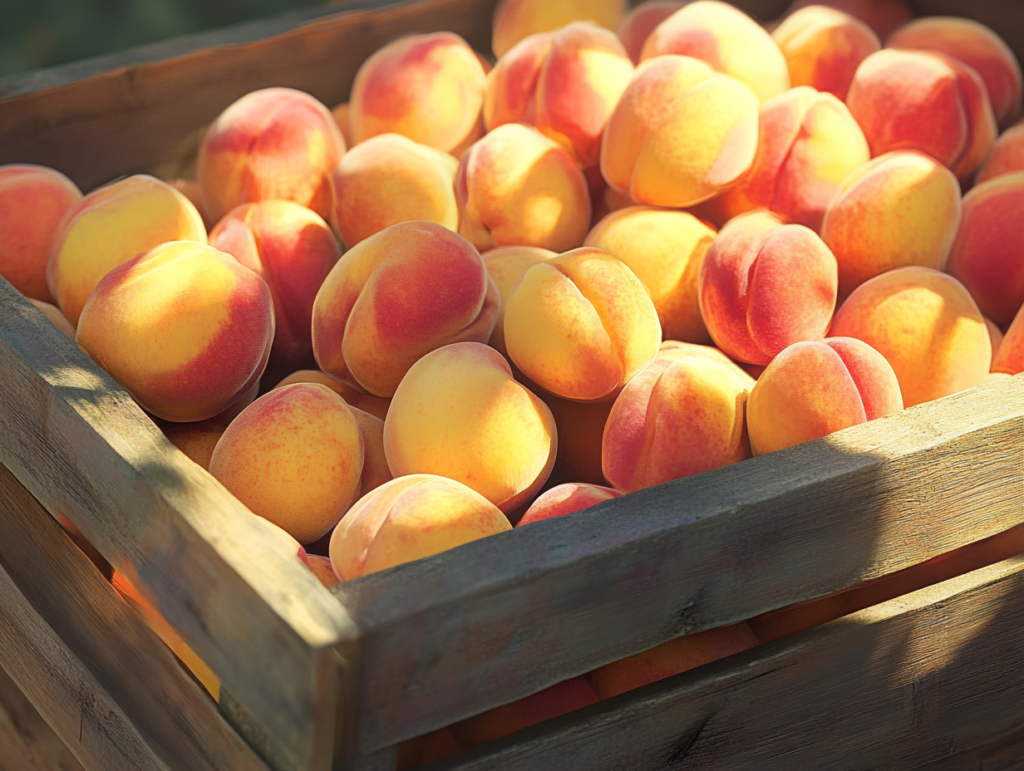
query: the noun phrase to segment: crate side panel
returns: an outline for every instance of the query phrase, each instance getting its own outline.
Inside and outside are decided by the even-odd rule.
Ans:
[[[84,771],[83,767],[2,667],[0,667],[0,771]]]

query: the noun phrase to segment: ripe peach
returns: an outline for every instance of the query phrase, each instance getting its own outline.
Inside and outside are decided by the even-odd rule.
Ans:
[[[976,176],[975,181],[977,185],[1003,175],[1024,171],[1024,125],[1015,125],[1003,132],[997,140],[990,154]]]
[[[202,192],[197,181],[193,179],[176,178],[167,181],[169,185],[180,192],[195,206],[201,217],[208,231],[217,223],[215,221],[211,221],[204,209],[204,205],[202,199]]]
[[[552,411],[557,431],[558,443],[556,462],[552,474],[552,480],[563,483],[573,482],[606,485],[601,463],[602,440],[605,426],[614,402],[610,400],[599,402],[578,402],[560,398],[539,390],[539,395]]]
[[[388,228],[360,242],[341,258],[322,286],[314,304],[312,330],[314,353],[323,372],[357,385],[376,396],[391,397],[407,370],[426,353],[449,343],[466,341],[485,342],[490,336],[499,305],[499,294],[478,253],[467,240],[432,222],[406,222]]]
[[[330,587],[340,583],[341,579],[335,574],[329,558],[319,555],[308,555],[308,564],[310,569],[321,583],[325,587]]]
[[[990,319],[986,318],[985,322],[989,335],[992,348],[992,359],[994,363],[998,350],[1001,345],[1004,338],[1004,334],[1000,328],[993,323]]]
[[[427,557],[472,541],[511,529],[508,519],[493,503],[461,483],[444,477],[426,474],[414,474],[393,479],[357,501],[335,529],[330,540],[330,556],[335,573],[343,580],[349,580],[404,563]]]
[[[1014,375],[1024,371],[1024,305],[1022,309],[1018,311],[992,359],[991,368],[991,373],[1003,373],[1009,375]]]
[[[576,21],[589,21],[610,30],[615,30],[626,13],[627,5],[623,0],[501,0],[495,10],[493,20],[492,47],[495,57],[500,58],[519,42],[534,34],[554,31]]]
[[[0,249],[0,274],[26,297],[52,304],[53,298],[47,284],[47,263],[62,220],[67,212],[83,197],[74,183],[59,171],[42,166],[22,164],[0,165]]]
[[[160,420],[157,424],[169,441],[191,460],[208,471],[215,446],[227,427],[212,420],[205,420],[191,423],[178,423]]]
[[[620,23],[617,33],[628,56],[634,64],[639,64],[642,50],[647,39],[656,27],[685,5],[688,0],[646,0],[633,8]]]
[[[590,508],[598,503],[618,497],[623,494],[616,490],[602,485],[583,483],[564,483],[548,490],[537,498],[526,511],[517,523],[516,527],[551,518],[563,516]]]
[[[365,393],[351,385],[335,378],[319,370],[298,370],[281,380],[274,388],[278,388],[295,383],[316,383],[327,386],[344,398],[350,406],[366,412],[384,421],[391,400]]]
[[[914,17],[914,12],[905,0],[795,0],[787,11],[787,16],[809,5],[822,5],[846,13],[869,26],[883,44],[895,29],[908,22]]]
[[[128,390],[144,409],[162,419],[185,422],[204,420],[223,412],[250,391],[264,372],[274,334],[274,318],[271,294],[265,282],[230,256],[210,247],[187,240],[165,243],[114,268],[98,284],[83,308],[77,331],[77,342],[95,361]]]
[[[526,246],[506,246],[489,250],[481,255],[490,278],[494,281],[500,295],[501,306],[488,344],[507,357],[507,352],[504,341],[504,306],[512,287],[527,269],[538,263],[544,262],[558,255],[550,250]]]
[[[343,102],[331,109],[331,113],[345,141],[347,148],[352,148],[356,144],[352,138],[351,129],[349,121],[349,102]]]
[[[76,335],[76,330],[56,306],[46,302],[30,298],[30,302],[41,312],[55,325],[71,339],[75,339]]]

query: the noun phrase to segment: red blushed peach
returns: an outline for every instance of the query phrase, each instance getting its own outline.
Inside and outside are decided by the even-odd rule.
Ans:
[[[604,475],[616,490],[630,492],[728,465],[751,457],[745,422],[746,401],[755,381],[720,352],[710,347],[679,344],[663,348],[654,362],[630,381],[616,399],[604,430],[602,453]]]
[[[963,199],[963,215],[949,254],[946,270],[966,287],[984,315],[1001,327],[1007,327],[1024,301],[1024,233],[1020,224],[1024,221],[1024,171],[999,177],[974,187]]]
[[[429,474],[416,474],[395,478],[357,501],[335,529],[330,540],[330,557],[335,573],[343,580],[349,580],[394,566],[431,556],[466,543],[512,529],[508,519],[496,506],[478,493],[455,480]]]
[[[535,265],[557,256],[556,252],[535,247],[523,246],[507,246],[490,250],[481,255],[489,276],[494,282],[500,295],[501,306],[489,342],[491,346],[507,357],[507,352],[504,341],[503,311],[510,290],[526,270]]]
[[[190,423],[177,423],[165,421],[158,421],[157,425],[168,439],[184,454],[191,460],[208,471],[215,446],[227,427],[209,420]]]
[[[930,157],[915,151],[897,151],[880,156],[851,173],[843,182],[826,211],[821,231],[822,238],[832,251],[838,264],[840,297],[845,297],[866,280],[892,269],[912,265],[940,269],[944,266],[961,220],[960,187],[953,173]]]
[[[648,0],[635,6],[623,20],[619,26],[617,33],[628,56],[635,65],[639,63],[644,44],[654,29],[686,4],[687,0]]]
[[[610,30],[615,30],[626,13],[627,5],[623,0],[502,0],[495,9],[493,21],[492,46],[495,57],[500,59],[516,44],[534,34],[554,31],[576,21],[588,21]]]
[[[39,310],[55,325],[71,339],[75,339],[76,334],[76,330],[56,306],[49,303],[30,298],[30,302]]]
[[[62,220],[67,212],[82,199],[82,194],[74,183],[59,171],[42,166],[13,164],[0,166],[0,256],[0,274],[26,297],[52,304],[53,298],[47,284],[47,263]]]
[[[755,647],[759,642],[746,622],[734,625],[712,629],[674,639],[643,652],[606,665],[587,674],[587,679],[600,699],[605,700],[622,693]]]
[[[431,221],[454,231],[458,226],[458,209],[453,187],[458,162],[448,154],[417,143],[398,134],[383,134],[368,139],[347,153],[335,171],[333,177],[336,194],[336,222],[346,247],[351,248],[364,239],[392,225],[414,220]]]
[[[985,381],[991,361],[991,344],[984,320],[971,296],[960,282],[948,275],[924,267],[906,267],[888,271],[860,285],[841,306],[833,320],[829,335],[836,337],[853,337],[865,342],[881,354],[891,364],[899,383],[905,406],[909,407],[972,387]]]
[[[507,123],[521,122],[533,125],[543,134],[558,143],[571,154],[581,168],[593,167],[599,160],[601,138],[609,116],[632,77],[634,68],[615,34],[592,23],[575,22],[553,32],[532,36],[522,41],[501,58],[489,75],[484,105],[484,120],[488,131]]]
[[[841,100],[845,99],[856,70],[865,58],[881,48],[878,37],[867,25],[848,14],[822,5],[812,5],[798,10],[787,17],[771,33],[786,59],[792,86],[809,86],[819,91],[829,93]]]
[[[901,410],[903,405],[899,384],[892,368],[883,356],[864,342],[851,338],[832,337],[820,342],[800,342],[786,348],[769,363],[751,391],[747,406],[747,423],[752,453],[756,456],[793,446]]]
[[[975,181],[977,185],[1004,175],[1024,171],[1024,125],[1015,125],[1003,132],[997,140],[990,154],[976,176]]]
[[[695,343],[711,343],[700,312],[697,285],[701,263],[716,234],[715,230],[689,213],[645,207],[629,207],[609,214],[590,231],[583,244],[610,252],[625,263],[637,276],[654,303],[665,338]]]
[[[234,209],[220,221],[209,235],[209,244],[235,257],[241,264],[257,273],[267,282],[273,297],[276,329],[271,355],[272,364],[287,371],[312,364],[311,318],[313,302],[320,287],[337,261],[340,253],[331,228],[318,214],[294,202],[274,200],[242,205]]]
[[[550,489],[538,497],[530,506],[516,525],[518,527],[547,519],[563,516],[587,509],[599,503],[621,496],[621,493],[611,488],[596,484],[578,483],[565,483]]]
[[[366,239],[345,254],[330,273],[317,296],[313,312],[313,345],[317,362],[325,373],[355,384],[377,396],[390,397],[409,368],[426,353],[453,342],[485,342],[490,336],[499,307],[499,294],[475,248],[463,238],[432,222],[409,222],[392,226]]]
[[[738,80],[718,73],[702,61],[684,56],[661,56],[641,64],[610,118],[602,141],[601,170],[611,189],[644,204],[680,208],[702,202],[734,183],[753,165],[758,143],[758,100],[753,91]]]
[[[597,401],[612,398],[630,378],[654,359],[661,341],[661,329],[654,306],[639,280],[623,262],[603,250],[584,247],[531,267],[512,289],[505,307],[505,343],[511,359],[534,383],[557,396],[580,401]]]
[[[548,393],[540,392],[541,397],[551,410],[555,421],[558,439],[557,456],[551,479],[559,483],[577,482],[604,486],[607,482],[604,477],[601,462],[602,438],[607,419],[614,402],[610,400],[601,402],[577,402],[559,398]]]
[[[190,241],[168,242],[113,269],[97,285],[83,309],[77,331],[77,343],[149,412],[166,420],[185,422],[204,420],[223,412],[250,391],[264,372],[274,334],[274,318],[271,294],[265,282],[230,256],[210,247]]]
[[[363,436],[355,416],[342,398],[324,386],[313,384],[295,384],[269,393],[254,402],[226,430],[214,450],[209,472],[256,514],[276,524],[301,543],[311,543],[335,526],[358,496],[364,462]]]
[[[202,244],[208,243],[205,226],[197,210],[186,197],[166,183],[145,175],[135,175],[92,191],[67,212],[53,246],[47,267],[47,280],[51,292],[61,310],[71,323],[77,326],[85,302],[98,283],[109,271],[136,256],[169,241],[187,240]]]
[[[848,14],[869,26],[881,41],[886,41],[893,31],[910,21],[914,16],[913,11],[905,0],[796,0],[787,10],[787,16],[802,8],[812,5],[822,5]]]
[[[735,217],[719,233],[704,259],[699,278],[700,307],[709,332],[718,347],[734,359],[754,364],[767,364],[774,356],[793,343],[805,340],[820,340],[825,336],[836,305],[838,282],[836,260],[829,249],[813,231],[801,225],[783,225],[778,218],[762,209]]]
[[[1012,375],[1024,372],[1024,312],[1018,311],[993,357],[991,365],[991,372]]]
[[[327,386],[344,398],[350,406],[366,412],[384,421],[391,400],[367,394],[351,385],[335,378],[319,370],[299,370],[289,375],[276,384],[275,389],[288,385],[301,382],[316,383]]]
[[[197,171],[206,214],[214,221],[218,221],[239,204],[277,199],[293,201],[312,210],[325,220],[331,220],[334,202],[331,174],[345,152],[346,145],[334,119],[326,107],[309,94],[289,88],[268,88],[249,93],[228,107],[211,125],[200,148]]]
[[[319,555],[309,555],[307,558],[308,562],[308,566],[323,586],[328,588],[340,583],[341,579],[335,574],[329,558]]]
[[[549,477],[555,458],[557,443],[555,425],[550,411],[540,399],[514,380],[510,366],[497,351],[480,343],[456,343],[428,353],[411,367],[395,393],[384,427],[384,448],[393,475],[434,474],[457,480],[485,497],[508,514],[534,495]]]
[[[591,203],[586,179],[568,152],[530,126],[515,123],[499,126],[471,147],[461,158],[455,181],[455,191],[461,215],[459,232],[479,249],[485,250],[504,245],[525,245],[560,251],[571,249],[581,244],[589,226],[591,217]]]
[[[737,8],[717,0],[698,0],[686,5],[655,28],[645,42],[641,55],[641,61],[668,54],[687,56],[702,60],[714,70],[732,77],[748,86],[760,101],[764,101],[785,91],[790,87],[790,78],[785,57],[771,36],[756,22]]]
[[[894,32],[886,44],[889,48],[939,51],[955,58],[974,69],[982,79],[998,123],[1003,126],[1009,125],[1020,111],[1022,95],[1022,72],[1017,58],[1000,36],[987,26],[970,19],[940,16],[929,16],[911,21]]]
[[[760,114],[760,144],[752,169],[737,184],[705,205],[717,214],[715,221],[725,222],[741,213],[757,208],[767,208],[789,221],[820,231],[825,210],[847,176],[869,161],[870,155],[863,133],[843,103],[831,95],[803,86],[788,91],[763,103]]]
[[[484,68],[475,53],[461,37],[448,31],[399,38],[380,49],[364,62],[355,76],[349,104],[349,124],[356,145],[378,134],[397,133],[421,144],[458,156],[484,133],[481,115],[486,79]]]

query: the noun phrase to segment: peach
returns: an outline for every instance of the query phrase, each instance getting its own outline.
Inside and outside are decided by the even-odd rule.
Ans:
[[[180,423],[160,421],[157,424],[169,441],[191,460],[208,471],[215,446],[227,427],[219,424],[212,420],[205,420],[191,423]]]
[[[463,750],[449,727],[444,728],[407,740],[397,745],[394,771],[407,771],[425,763],[444,758]]]
[[[210,245],[235,257],[239,263],[252,270],[266,281],[273,297],[276,331],[271,353],[271,362],[286,372],[313,362],[311,332],[312,305],[321,285],[338,260],[340,253],[330,226],[315,212],[291,201],[273,200],[241,205],[229,212],[208,235]]]
[[[587,674],[587,679],[600,699],[605,700],[622,693],[755,647],[759,642],[747,623],[741,623],[729,626],[716,628],[673,639],[640,653],[603,666]]]
[[[581,168],[593,167],[599,160],[601,138],[609,116],[632,78],[634,67],[614,33],[589,22],[575,22],[553,32],[533,35],[520,42],[503,56],[489,75],[484,104],[484,122],[488,130],[509,123],[520,122],[532,125],[569,152]]]
[[[690,57],[665,55],[641,64],[610,118],[602,141],[601,170],[611,189],[640,203],[677,208],[681,208],[707,200],[738,180],[753,165],[758,143],[758,99],[748,86],[726,75],[719,74],[703,62]],[[680,13],[694,6],[685,6]]]
[[[510,358],[537,385],[555,395],[578,401],[597,401],[613,398],[625,383],[654,359],[661,341],[661,329],[654,306],[639,280],[623,262],[603,250],[583,247],[529,268],[509,294],[504,315],[505,342]]]
[[[493,347],[507,357],[507,352],[504,341],[504,306],[512,287],[527,269],[538,263],[544,262],[558,255],[550,250],[526,246],[506,246],[489,250],[481,255],[490,278],[494,281],[499,293],[501,305],[488,343]]]
[[[350,97],[348,116],[353,141],[358,144],[378,134],[397,133],[421,144],[458,156],[484,133],[481,115],[486,79],[486,73],[477,55],[461,37],[448,31],[403,37],[390,43],[377,51],[365,61],[356,74]]]
[[[484,496],[504,512],[511,512],[535,494],[551,474],[556,452],[556,430],[551,412],[541,400],[514,380],[510,366],[496,350],[479,343],[464,342],[445,346],[425,355],[410,368],[394,395],[384,427],[384,447],[389,467],[394,475],[433,474],[457,480]]]
[[[1024,125],[1015,125],[1003,132],[996,141],[992,151],[976,175],[975,182],[979,184],[1004,175],[1024,171]]]
[[[401,135],[392,133],[374,136],[358,145],[346,154],[332,176],[336,193],[336,221],[343,242],[349,249],[366,238],[392,225],[408,221],[420,220],[433,222],[452,230],[458,228],[458,209],[453,186],[458,163],[452,156],[428,146],[419,144]]]
[[[777,217],[763,210],[756,210],[733,218],[719,233],[704,259],[699,277],[700,307],[709,332],[718,347],[733,359],[762,366],[791,344],[805,340],[821,340],[825,335],[837,302],[837,262],[829,249],[813,231],[801,225],[783,225]]]
[[[319,370],[298,370],[284,378],[274,386],[275,389],[295,383],[316,383],[327,386],[344,398],[350,406],[366,412],[384,421],[391,400],[364,393],[351,385],[335,378]]]
[[[444,477],[426,474],[416,474],[395,478],[357,501],[335,529],[330,540],[330,557],[335,573],[343,580],[348,580],[436,554],[487,536],[510,530],[511,526],[503,513],[483,496],[459,482]]]
[[[879,156],[847,176],[826,211],[821,231],[822,239],[832,251],[838,264],[840,297],[845,297],[866,280],[892,269],[912,265],[940,269],[944,266],[961,219],[960,187],[953,173],[930,157],[915,151],[896,151]]]
[[[331,109],[331,113],[345,141],[347,148],[352,148],[356,144],[353,140],[349,120],[349,102],[343,102]]]
[[[890,363],[897,377],[905,406],[909,407],[972,387],[985,381],[991,364],[991,343],[983,318],[974,301],[961,283],[950,276],[928,268],[912,266],[891,270],[862,283],[836,312],[829,334],[835,337],[853,337],[865,342],[877,351]]]
[[[310,570],[311,570],[324,587],[330,587],[340,583],[341,579],[335,574],[329,558],[319,555],[308,555],[307,559]]]
[[[360,479],[358,498],[365,495],[393,478],[386,456],[384,438],[384,420],[367,412],[350,405],[350,409],[358,425],[363,440],[364,456],[363,467]]]
[[[741,213],[757,208],[767,208],[789,221],[820,231],[825,210],[847,176],[869,161],[870,153],[862,131],[843,103],[830,94],[820,93],[805,85],[790,90],[765,102],[760,111],[760,140],[758,152],[750,171],[737,184],[705,205],[718,216],[712,218],[723,223]]]
[[[67,212],[52,249],[47,267],[47,278],[50,290],[62,312],[73,325],[77,326],[82,309],[92,291],[106,274],[129,259],[169,241],[187,240],[206,245],[207,241],[205,226],[197,210],[186,197],[166,183],[145,175],[135,175],[94,190]]]
[[[589,21],[610,30],[615,30],[626,13],[627,5],[624,0],[501,0],[495,10],[493,20],[492,47],[495,57],[500,58],[519,42],[534,34],[554,31],[575,21]]]
[[[745,422],[746,402],[755,381],[718,350],[705,346],[676,343],[671,346],[664,346],[654,362],[629,381],[617,398],[605,426],[602,448],[603,473],[615,490],[630,492],[728,465],[751,457]]]
[[[641,55],[641,61],[668,54],[688,56],[701,60],[714,70],[732,77],[748,86],[762,102],[790,88],[790,77],[785,57],[771,36],[756,22],[737,8],[717,0],[697,0],[687,4],[655,28],[644,44]]]
[[[71,339],[75,339],[76,335],[76,330],[56,306],[46,302],[30,298],[30,302],[41,312],[55,325]]]
[[[953,57],[974,69],[982,79],[997,121],[1002,126],[1008,126],[1020,111],[1022,96],[1022,75],[1020,65],[1014,53],[999,35],[987,26],[971,19],[945,16],[929,16],[911,21],[894,32],[886,44],[889,48],[938,51]]]
[[[197,181],[193,179],[176,178],[168,180],[168,184],[181,193],[195,206],[208,230],[214,226],[217,222],[211,220],[205,212],[202,197],[202,191]]]
[[[572,401],[541,392],[540,396],[552,411],[557,431],[558,445],[555,466],[552,472],[552,479],[558,482],[573,482],[606,485],[601,463],[602,440],[605,426],[614,402],[610,400],[599,402],[580,402]]]
[[[747,405],[747,423],[752,453],[756,456],[783,449],[901,410],[903,403],[898,381],[891,366],[882,355],[865,343],[854,338],[832,337],[819,342],[800,342],[786,348],[769,363],[751,391]]]
[[[1024,220],[1024,171],[1005,175],[980,184],[968,192],[962,201],[963,215],[949,254],[946,270],[966,287],[984,315],[1001,327],[1008,326],[1024,301],[1024,234],[1020,225]]]
[[[1015,375],[1024,371],[1024,311],[1024,305],[1022,309],[1018,311],[1014,318],[997,350],[993,356],[991,364],[991,372]]]
[[[646,0],[633,8],[625,17],[619,25],[617,33],[628,56],[634,64],[639,64],[642,50],[647,39],[656,27],[686,4],[687,0]]]
[[[276,199],[293,201],[312,210],[326,220],[331,220],[334,203],[331,173],[346,151],[345,141],[328,109],[309,94],[290,88],[268,88],[251,92],[230,105],[209,127],[199,151],[197,173],[207,216],[217,222],[239,204]]]
[[[194,241],[167,242],[112,269],[98,284],[83,308],[77,331],[77,343],[149,412],[166,420],[185,422],[205,420],[225,411],[251,390],[264,372],[274,334],[274,319],[271,293],[264,281],[229,255]]]
[[[905,0],[796,0],[787,10],[787,16],[809,5],[822,5],[848,14],[869,26],[881,41],[885,42],[894,30],[911,20],[914,15],[913,11]]]
[[[432,222],[411,222],[394,225],[360,242],[342,257],[326,279],[314,303],[312,329],[314,353],[323,372],[356,385],[376,396],[390,397],[409,368],[426,353],[449,343],[468,341],[485,342],[490,336],[499,307],[499,294],[475,248],[462,237]]]
[[[584,245],[605,250],[617,257],[636,274],[654,304],[665,338],[695,343],[711,343],[700,312],[697,288],[697,280],[702,261],[716,234],[714,229],[687,212],[635,206],[618,210],[606,216],[587,235]]]
[[[523,245],[563,251],[580,246],[589,227],[591,216],[591,203],[586,179],[567,151],[532,127],[516,123],[500,125],[471,147],[461,158],[455,181],[455,191],[461,217],[459,232],[481,250],[507,245]]]
[[[564,483],[548,490],[537,498],[529,507],[517,523],[516,527],[585,510],[597,504],[617,497],[621,497],[622,493],[602,485],[583,483]]]
[[[1004,338],[1004,334],[1000,328],[993,323],[990,319],[986,318],[985,322],[989,335],[992,348],[992,359],[995,360],[999,348]]]
[[[0,242],[0,274],[26,297],[52,304],[54,299],[47,284],[47,264],[62,221],[66,213],[81,200],[82,194],[74,183],[59,171],[42,166],[23,164],[0,165],[0,233],[4,234]]]

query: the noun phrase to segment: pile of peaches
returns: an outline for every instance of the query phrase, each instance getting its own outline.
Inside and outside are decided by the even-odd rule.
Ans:
[[[622,0],[503,0],[494,15],[493,62],[450,32],[395,39],[361,65],[348,102],[331,110],[308,94],[282,87],[256,91],[227,107],[204,134],[193,180],[130,176],[84,195],[57,170],[25,165],[0,167],[0,274],[48,314],[155,419],[169,439],[256,513],[284,529],[325,585],[348,580],[616,496],[778,450],[1024,369],[1024,126],[1013,125],[1021,108],[1021,67],[993,29],[949,16],[914,19],[901,0],[832,0],[826,5],[799,3],[768,29],[722,1],[650,0],[627,14]],[[575,703],[613,695],[645,678],[610,665],[555,699]],[[708,644],[719,656],[757,641],[743,624]],[[469,747],[487,730],[478,725],[444,739]]]

